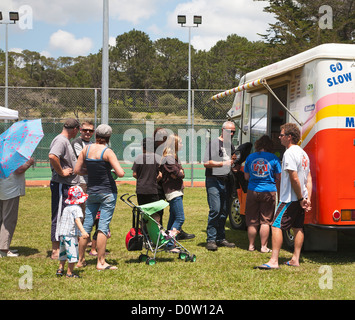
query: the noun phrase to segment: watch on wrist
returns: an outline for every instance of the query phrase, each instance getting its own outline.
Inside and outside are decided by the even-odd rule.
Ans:
[[[299,203],[300,202],[304,200],[303,196],[302,198],[298,199]]]

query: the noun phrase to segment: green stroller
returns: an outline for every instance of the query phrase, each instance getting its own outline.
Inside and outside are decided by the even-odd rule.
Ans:
[[[126,193],[120,197],[121,200],[133,209],[132,214],[133,221],[131,230],[126,237],[126,246],[129,251],[141,251],[145,245],[146,249],[146,254],[142,254],[138,257],[140,262],[144,262],[149,265],[156,265],[156,256],[158,252],[166,251],[167,244],[173,242],[179,250],[178,258],[187,262],[196,262],[196,255],[191,253],[182,245],[176,240],[175,233],[170,230],[165,230],[154,216],[161,210],[167,207],[169,203],[163,200],[161,200],[139,206],[136,205],[129,199],[135,195],[124,198],[129,195]],[[148,255],[149,251],[153,254],[153,258]]]

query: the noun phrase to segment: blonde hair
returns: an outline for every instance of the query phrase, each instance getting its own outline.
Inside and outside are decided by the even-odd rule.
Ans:
[[[172,134],[170,135],[169,135],[166,141],[165,147],[163,152],[163,156],[165,157],[168,155],[173,155],[176,160],[177,158],[177,154],[179,142],[182,139],[176,134]]]

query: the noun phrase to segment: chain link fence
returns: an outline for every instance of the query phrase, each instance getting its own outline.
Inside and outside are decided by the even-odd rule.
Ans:
[[[183,163],[201,163],[203,159],[204,148],[206,139],[210,138],[212,131],[214,136],[220,133],[221,125],[227,118],[227,112],[232,106],[233,96],[226,97],[217,102],[211,100],[212,96],[224,90],[191,90],[191,114],[188,116],[188,90],[136,89],[109,89],[109,125],[114,129],[110,142],[112,147],[120,161],[130,163],[139,152],[142,138],[151,135],[155,128],[163,127],[181,135],[185,146],[182,159]],[[27,87],[8,87],[8,108],[19,111],[19,120],[26,119],[42,119],[44,137],[35,151],[36,166],[48,166],[48,153],[50,144],[54,137],[62,131],[64,119],[71,117],[77,118],[81,122],[85,120],[92,120],[96,126],[101,123],[101,89],[89,88],[49,88]],[[4,105],[5,88],[0,86],[0,105]],[[1,133],[12,124],[4,122],[0,124]],[[236,134],[233,143],[237,145],[238,134]]]

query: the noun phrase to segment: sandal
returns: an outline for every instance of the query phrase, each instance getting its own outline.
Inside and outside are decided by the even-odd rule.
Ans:
[[[58,268],[56,272],[56,275],[59,276],[63,276],[64,274],[64,269],[60,268]]]
[[[97,268],[98,271],[113,270],[117,270],[118,268],[116,266],[108,265],[106,267],[102,268]]]
[[[66,278],[80,278],[80,276],[76,274],[71,273],[73,274],[68,275],[70,274],[66,274]]]

